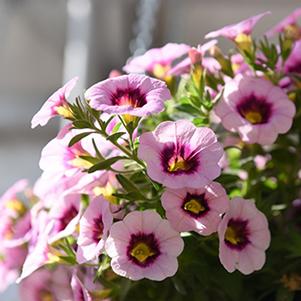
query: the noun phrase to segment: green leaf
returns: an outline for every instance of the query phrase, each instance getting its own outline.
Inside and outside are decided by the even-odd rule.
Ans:
[[[91,128],[91,126],[90,122],[89,122],[86,120],[76,120],[73,122],[73,126],[78,129]]]
[[[124,189],[125,190],[129,192],[135,192],[140,195],[141,198],[145,198],[145,196],[140,192],[138,187],[131,181],[124,176],[120,174],[115,176],[117,177],[117,179],[121,185]]]
[[[107,137],[106,140],[108,140],[112,142],[115,142],[126,133],[124,132],[119,132],[115,133]]]
[[[99,159],[91,156],[80,156],[78,157],[89,162],[93,164],[97,164],[99,161]]]
[[[84,138],[91,134],[93,132],[84,132],[86,133],[82,133],[75,136],[71,139],[68,146],[70,147],[72,146],[79,141]]]
[[[102,161],[98,163],[97,163],[91,167],[88,171],[88,173],[90,173],[94,172],[98,170],[102,170],[110,168],[113,164],[122,159],[127,159],[126,157],[120,156],[116,156]]]
[[[98,149],[94,138],[93,137],[92,142],[93,146],[96,153],[97,158],[101,160],[102,161],[106,159],[102,156],[102,155]]]

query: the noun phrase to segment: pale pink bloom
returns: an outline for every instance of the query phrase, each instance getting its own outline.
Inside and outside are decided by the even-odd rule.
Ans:
[[[6,290],[7,287],[11,284],[15,282],[19,274],[19,272],[25,259],[27,251],[27,249],[23,246],[8,248],[4,248],[1,244],[0,247],[0,293]]]
[[[299,35],[297,32],[297,36],[298,34],[301,38],[301,29],[298,25],[297,22],[299,18],[301,15],[301,7],[296,9],[291,13],[291,14],[286,17],[275,26],[266,33],[267,36],[270,37],[278,33],[286,32],[287,30],[291,31],[291,30],[299,32]]]
[[[238,174],[238,176],[241,180],[245,180],[244,181],[248,179],[248,173],[244,170],[239,170],[237,176]]]
[[[263,170],[265,168],[266,164],[271,158],[271,156],[269,155],[264,155],[266,156],[260,155],[256,155],[254,158],[254,162],[258,170]]]
[[[108,255],[112,258],[111,267],[116,274],[135,280],[139,280],[143,278],[160,281],[175,274],[178,268],[178,263],[177,258],[182,252],[184,245],[179,233],[172,229],[168,221],[161,218],[159,214],[153,210],[146,210],[144,211],[135,211],[130,213],[121,221],[114,223],[111,228],[110,235],[106,242],[106,250]]]
[[[32,232],[31,239],[29,242],[29,249],[28,254],[23,265],[21,274],[17,280],[17,283],[19,283],[24,279],[43,266],[47,264],[56,263],[59,261],[59,256],[66,255],[51,247],[48,242],[50,237],[53,233],[54,226],[58,224],[59,220],[49,219],[49,213],[43,208],[42,203],[38,202],[31,210],[31,218]]]
[[[21,282],[19,288],[20,296],[22,301],[45,301],[49,300],[54,301],[74,301],[72,291],[70,286],[71,276],[70,270],[64,267],[60,266],[53,270],[41,269],[35,272]]]
[[[68,104],[67,99],[70,95],[71,92],[75,86],[77,81],[78,81],[78,77],[75,77],[69,81],[61,88],[54,93],[49,98],[43,105],[40,110],[36,113],[32,119],[31,123],[31,127],[34,128],[39,125],[42,126],[46,125],[51,118],[60,114],[60,109],[66,110],[68,108]]]
[[[25,190],[28,186],[28,181],[24,179],[18,181],[1,196],[0,201],[0,217],[1,221],[0,226],[0,241],[3,247],[10,248],[20,246],[25,243],[30,239],[30,216],[29,211],[26,204],[23,199]]]
[[[80,192],[88,185],[102,177],[106,171],[97,171],[90,174],[84,171],[92,166],[92,164],[81,157],[83,156],[96,156],[92,141],[93,138],[101,154],[106,158],[120,154],[120,151],[115,148],[112,143],[103,138],[99,135],[95,134],[90,135],[84,138],[70,147],[68,145],[72,138],[78,134],[85,132],[81,130],[75,130],[67,131],[64,127],[55,139],[52,140],[46,145],[42,151],[40,162],[40,167],[44,172],[34,187],[34,192],[42,201],[46,207],[51,206],[52,200],[57,199],[64,193]]]
[[[89,292],[77,275],[75,270],[72,275],[71,284],[73,295],[73,301],[93,301],[93,300]]]
[[[249,35],[252,33],[253,29],[258,21],[263,17],[271,13],[269,12],[264,12],[266,13],[259,14],[246,19],[238,23],[234,24],[228,25],[218,30],[209,33],[205,36],[206,40],[208,38],[215,38],[221,36],[225,37],[234,41],[236,37],[241,34]]]
[[[241,73],[251,75],[253,72],[249,65],[245,62],[245,60],[241,54],[239,53],[235,53],[230,57],[232,66],[232,68],[235,74],[237,74]]]
[[[95,109],[111,114],[128,114],[134,116],[144,117],[154,113],[158,113],[164,110],[164,101],[170,99],[171,97],[170,93],[165,83],[165,82],[143,75],[135,74],[130,74],[112,78],[111,78],[95,84],[86,91],[85,96],[90,102],[90,106]]]
[[[301,50],[301,40],[297,40],[299,41],[296,41],[289,56],[285,62],[284,67],[285,72],[288,73],[295,73],[300,75],[301,73],[301,54],[300,56]]]
[[[56,204],[50,209],[48,216],[49,220],[49,224],[52,224],[52,228],[49,234],[48,242],[51,244],[58,240],[63,239],[61,238],[67,237],[75,233],[79,224],[80,219],[82,214],[81,203],[81,194],[67,194],[62,196],[60,200],[57,200]]]
[[[98,300],[109,301],[109,298],[105,298],[101,296],[103,287],[99,282],[94,280],[96,271],[96,269],[86,267],[83,271],[78,268],[74,269],[72,275],[71,284],[73,295],[72,301],[89,301]]]
[[[224,152],[221,144],[217,141],[217,137],[211,129],[204,127],[197,128],[191,122],[184,120],[162,122],[153,132],[143,133],[140,138],[140,145],[138,151],[138,157],[147,162],[147,172],[151,179],[160,183],[169,188],[182,188],[186,187],[195,188],[199,188],[208,184],[214,179],[220,175],[221,168],[218,163]]]
[[[25,190],[28,186],[28,181],[25,179],[21,179],[14,184],[1,196],[0,201],[1,203],[18,198],[17,195]]]
[[[247,200],[240,198],[235,198],[230,201],[230,209],[224,216],[218,228],[219,244],[219,257],[222,264],[228,272],[232,272],[236,269],[245,274],[249,274],[262,268],[265,262],[265,250],[269,247],[270,241],[270,234],[267,220],[264,214],[260,212],[252,201]]]
[[[161,48],[154,48],[149,50],[144,54],[140,56],[132,58],[128,62],[122,69],[128,73],[147,73],[156,77],[163,79],[168,76],[168,72],[171,68],[172,64],[175,60],[188,53],[191,47],[185,44],[168,43]]]
[[[197,48],[192,47],[189,51],[187,57],[172,68],[168,71],[169,76],[170,75],[176,75],[176,76],[189,73],[191,68],[191,65],[197,63],[202,63],[203,66],[203,59],[205,63],[206,66],[210,68],[212,64],[208,62],[212,59],[215,63],[216,61],[214,58],[204,58],[205,53],[212,47],[217,44],[217,40],[212,40],[202,45],[198,45]]]
[[[102,197],[95,197],[90,203],[80,220],[79,226],[79,235],[77,243],[78,244],[77,255],[77,259],[80,264],[87,261],[95,259],[99,256],[101,252],[104,248],[105,241],[107,237],[108,233],[113,221],[113,217],[110,210],[109,202]]]
[[[223,97],[217,105],[215,109],[216,114],[220,117],[223,125],[227,130],[234,132],[238,132],[243,141],[249,143],[258,143],[264,145],[269,145],[274,143],[278,135],[286,132],[290,129],[295,113],[295,107],[281,88],[275,86],[269,81],[265,79],[248,76],[243,76],[239,74],[234,79],[227,82],[224,90]]]
[[[227,211],[229,206],[229,201],[225,189],[218,182],[213,182],[203,188],[195,189],[184,188],[182,189],[167,189],[163,194],[161,198],[162,205],[166,212],[166,216],[174,229],[179,232],[190,231],[194,231],[202,235],[210,235],[217,231],[217,227],[221,220],[221,215]]]
[[[32,216],[31,220],[32,228],[32,235],[31,239],[29,243],[29,251],[27,256],[23,265],[21,274],[16,282],[19,283],[24,279],[30,275],[35,271],[46,264],[51,262],[52,256],[48,242],[49,235],[52,229],[53,225],[52,223],[49,223],[48,213],[44,210],[40,208],[40,204],[38,202],[32,209]]]

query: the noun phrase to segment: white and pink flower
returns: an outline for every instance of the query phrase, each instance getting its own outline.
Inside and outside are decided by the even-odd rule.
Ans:
[[[222,264],[228,272],[232,272],[237,269],[244,274],[249,274],[262,268],[265,262],[265,250],[269,247],[270,241],[270,234],[267,220],[264,214],[260,212],[252,201],[247,200],[240,198],[234,198],[230,203],[230,209],[224,216],[218,228],[219,244],[219,257]]]
[[[154,48],[149,50],[145,53],[143,55],[132,58],[122,69],[128,73],[146,73],[157,78],[168,81],[170,78],[169,72],[172,67],[172,65],[175,60],[188,53],[191,48],[189,45],[183,44],[169,43],[164,46],[160,48]]]
[[[300,77],[301,73],[301,55],[300,57],[301,49],[301,40],[297,40],[299,41],[296,41],[289,56],[285,62],[284,67],[285,72],[289,74],[294,73],[298,74]]]
[[[167,218],[175,230],[180,232],[189,231],[194,231],[202,235],[210,235],[217,231],[217,227],[221,220],[221,215],[225,213],[229,206],[229,201],[225,189],[218,182],[212,182],[212,183],[203,188],[195,189],[190,189],[186,188],[180,189],[167,189],[163,194],[161,198],[163,208],[165,209]]]
[[[278,33],[284,33],[289,37],[291,37],[295,39],[300,39],[301,37],[301,28],[298,24],[298,19],[300,19],[301,15],[301,7],[299,7],[281,21],[275,26],[266,33],[267,36],[270,37]]]
[[[25,279],[20,283],[20,296],[22,301],[36,301],[40,300],[45,301],[51,300],[52,301],[72,301],[72,291],[70,285],[71,277],[71,273],[69,269],[62,267],[58,267],[53,271],[45,269],[41,269],[35,272]]]
[[[68,107],[67,99],[70,95],[71,92],[75,86],[78,80],[78,76],[69,81],[61,88],[51,95],[47,101],[43,105],[40,110],[36,113],[32,119],[31,123],[31,127],[34,128],[39,125],[41,126],[45,126],[51,118],[56,116],[61,115],[65,117],[70,117],[71,113]]]
[[[106,250],[108,255],[112,258],[111,267],[116,274],[135,280],[139,280],[143,278],[160,281],[175,274],[178,268],[178,263],[177,258],[182,252],[184,245],[179,233],[172,229],[168,221],[161,218],[159,214],[152,210],[146,210],[144,211],[135,211],[128,214],[123,220],[113,224],[111,228],[110,235],[106,242]]]
[[[144,75],[134,74],[130,74],[112,78],[111,78],[95,84],[86,91],[85,96],[90,102],[90,106],[95,109],[111,114],[125,114],[142,117],[163,111],[164,107],[164,101],[170,99],[171,97],[169,90],[164,82]]]
[[[269,14],[270,14],[270,12],[267,12],[253,16],[235,24],[228,25],[218,30],[214,31],[211,32],[206,35],[205,38],[215,38],[221,36],[225,37],[231,40],[236,40],[240,35],[244,35],[248,36],[252,33],[253,29],[258,21],[265,16]]]
[[[78,262],[81,263],[91,260],[96,259],[104,248],[104,245],[110,228],[113,222],[113,218],[112,214],[110,210],[109,202],[102,197],[95,197],[90,203],[80,220],[79,226],[80,226],[78,241],[77,258]]]
[[[217,141],[217,137],[211,129],[205,127],[197,128],[191,122],[184,120],[162,122],[153,132],[143,133],[140,138],[140,145],[138,151],[138,157],[147,163],[147,172],[151,179],[160,183],[169,188],[182,188],[186,187],[195,188],[199,188],[208,184],[214,179],[220,175],[221,168],[218,163],[224,152],[221,144]]]
[[[237,75],[234,79],[227,82],[225,86],[223,97],[217,105],[215,109],[216,115],[220,118],[223,125],[227,130],[234,132],[238,132],[243,141],[249,143],[258,143],[264,145],[273,144],[277,138],[278,134],[286,133],[291,127],[295,113],[295,106],[282,89],[274,85],[266,79],[249,76]]]

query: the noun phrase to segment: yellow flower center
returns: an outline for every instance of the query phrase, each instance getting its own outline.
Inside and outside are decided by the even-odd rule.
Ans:
[[[185,203],[184,208],[187,211],[191,212],[195,214],[198,214],[206,210],[206,209],[199,201],[195,199],[192,199]]]
[[[46,291],[44,291],[42,292],[40,298],[41,296],[41,301],[53,301],[54,299],[51,293]]]
[[[113,204],[118,204],[117,199],[113,194],[117,191],[116,190],[109,182],[103,187],[99,187],[99,186],[94,188],[93,191],[96,197],[97,196],[103,195],[104,198],[108,201]]]
[[[228,226],[225,233],[225,240],[229,242],[234,245],[237,245],[242,242],[242,239],[239,234],[234,227]]]
[[[17,213],[21,216],[22,215],[26,212],[26,208],[22,202],[20,200],[16,199],[10,199],[12,200],[8,200],[5,204],[6,208],[13,211]]]
[[[255,124],[261,123],[263,118],[262,119],[262,115],[258,112],[254,111],[250,111],[246,113],[245,112],[245,117],[250,123]]]
[[[76,159],[71,160],[71,164],[75,167],[80,168],[88,169],[94,165],[90,162],[82,158],[78,157],[74,158]]]
[[[171,172],[182,171],[186,171],[190,169],[190,167],[188,163],[180,156],[178,156],[172,160],[169,164],[168,167],[168,171]]]
[[[172,77],[171,75],[167,75],[167,73],[170,69],[170,67],[169,65],[165,65],[165,66],[161,64],[157,63],[158,64],[155,64],[153,68],[152,73],[156,78],[163,80],[168,84],[170,84],[172,81]]]
[[[139,242],[131,251],[131,256],[135,257],[138,261],[142,263],[146,261],[150,256],[155,255],[155,254],[148,245],[142,242]]]
[[[64,105],[56,107],[56,112],[61,116],[65,118],[69,118],[69,119],[73,118],[73,116],[72,112],[68,106],[67,105]]]
[[[241,33],[236,36],[235,41],[237,45],[238,48],[244,51],[250,51],[252,46],[252,40],[251,36],[243,33]]]

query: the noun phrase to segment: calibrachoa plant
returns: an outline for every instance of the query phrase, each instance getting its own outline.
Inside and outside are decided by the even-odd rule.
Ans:
[[[25,179],[16,183],[1,197],[0,254],[0,292],[16,280],[20,285],[21,300],[47,301],[76,300],[195,300],[264,301],[301,300],[301,122],[301,28],[298,23],[301,13],[300,7],[257,41],[252,36],[253,27],[263,18],[268,18],[269,11],[207,34],[206,38],[226,38],[233,42],[233,49],[224,54],[218,46],[218,40],[211,40],[195,47],[183,44],[170,43],[160,48],[151,49],[143,55],[129,60],[123,68],[126,73],[113,71],[108,79],[97,83],[83,92],[83,97],[69,98],[78,79],[72,79],[50,97],[32,119],[32,127],[46,125],[51,118],[58,116],[64,119],[65,127],[43,148],[40,163],[43,173],[31,189]]]

